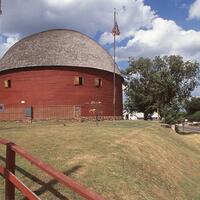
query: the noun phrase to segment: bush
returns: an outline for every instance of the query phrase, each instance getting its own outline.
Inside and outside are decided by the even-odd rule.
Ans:
[[[163,121],[164,123],[172,125],[173,124],[178,124],[184,122],[185,120],[186,113],[184,112],[180,112],[180,104],[179,106],[176,102],[171,105],[165,105],[162,110],[162,115]]]
[[[169,124],[177,124],[181,123],[185,121],[185,113],[180,112],[176,112],[172,110],[169,111],[165,114],[163,122]]]
[[[191,100],[186,101],[185,106],[186,112],[187,110],[188,115],[193,115],[195,112],[200,111],[200,98],[194,97],[192,97]]]
[[[198,111],[193,114],[189,116],[188,115],[188,119],[190,122],[193,121],[199,122],[200,120],[200,111]]]

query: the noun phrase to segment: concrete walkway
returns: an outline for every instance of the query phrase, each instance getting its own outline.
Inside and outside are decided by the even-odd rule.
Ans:
[[[182,125],[178,125],[179,131],[185,133],[200,133],[200,127],[190,126],[187,125],[183,126]]]

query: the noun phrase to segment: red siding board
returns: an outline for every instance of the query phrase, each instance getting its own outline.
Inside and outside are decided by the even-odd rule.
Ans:
[[[6,71],[0,74],[0,104],[18,106],[22,105],[21,102],[23,99],[26,103],[22,106],[33,106],[33,107],[41,105],[51,106],[52,105],[78,105],[82,106],[82,116],[87,116],[92,115],[89,111],[90,107],[89,105],[91,101],[102,101],[102,110],[104,116],[113,116],[113,74],[107,71],[91,69],[87,68],[69,67],[37,67],[39,68],[28,69],[24,68],[19,70],[14,70]],[[116,116],[122,116],[122,78],[118,75],[116,75]],[[80,86],[74,86],[74,76],[82,76],[84,79],[84,85]],[[103,83],[102,87],[95,87],[94,83],[94,79],[98,77],[98,78],[102,79]],[[4,88],[4,80],[11,80],[11,88]]]

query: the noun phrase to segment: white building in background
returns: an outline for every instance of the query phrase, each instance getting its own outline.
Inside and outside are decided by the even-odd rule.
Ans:
[[[130,113],[125,110],[123,112],[123,119],[126,120],[137,120],[144,119],[144,113],[140,112],[134,112]],[[126,86],[124,85],[122,85],[123,99],[123,104],[127,98],[125,94],[125,92]],[[158,118],[158,114],[159,113],[155,112],[150,116],[152,120],[157,120]]]
[[[144,113],[140,112],[135,112],[129,113],[126,111],[124,111],[123,115],[123,119],[126,120],[137,120],[144,119]],[[158,113],[154,112],[151,116],[151,119],[154,120],[158,119]]]

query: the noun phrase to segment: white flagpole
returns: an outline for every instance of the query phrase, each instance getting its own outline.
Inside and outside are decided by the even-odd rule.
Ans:
[[[1,0],[0,1],[0,16],[2,13],[2,8],[1,10],[2,4]]]

